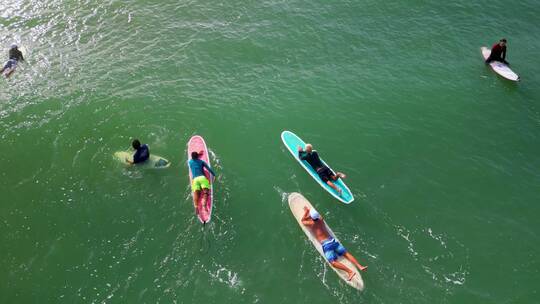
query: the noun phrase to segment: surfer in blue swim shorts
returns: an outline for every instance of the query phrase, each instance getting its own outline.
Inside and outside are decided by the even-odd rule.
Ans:
[[[8,71],[5,76],[7,77],[11,76],[11,75],[15,70],[19,61],[24,61],[24,58],[22,53],[19,49],[18,51],[18,47],[16,44],[12,44],[10,49],[9,52],[9,59],[4,66],[0,71],[0,74],[4,73],[7,69]]]
[[[356,274],[355,272],[345,265],[337,260],[342,256],[355,265],[363,272],[368,266],[362,266],[346,249],[343,245],[342,245],[330,234],[322,217],[315,209],[309,209],[306,205],[304,208],[305,213],[302,218],[302,224],[311,228],[312,232],[317,240],[321,243],[322,248],[326,258],[333,267],[343,270],[348,273],[348,280],[351,280]]]
[[[333,183],[339,179],[337,178],[346,178],[345,174],[339,172],[335,173],[327,166],[321,161],[318,154],[316,150],[313,149],[311,144],[305,144],[305,150],[299,146],[298,149],[299,154],[298,157],[302,160],[304,160],[309,163],[312,168],[316,171],[321,180],[336,191],[340,196],[342,193],[342,189],[337,186]]]

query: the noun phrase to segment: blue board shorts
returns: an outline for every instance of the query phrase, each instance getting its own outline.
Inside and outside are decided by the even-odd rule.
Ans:
[[[324,251],[325,256],[329,262],[332,262],[338,259],[338,256],[342,256],[343,255],[347,252],[346,248],[333,238],[330,238],[322,242],[323,253]]]
[[[15,68],[17,65],[17,60],[13,59],[10,59],[5,63],[4,68],[5,69]]]

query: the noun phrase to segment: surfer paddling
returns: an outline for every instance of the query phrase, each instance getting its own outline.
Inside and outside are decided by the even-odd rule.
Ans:
[[[215,178],[215,174],[208,164],[204,161],[198,158],[203,154],[196,152],[191,152],[191,159],[188,163],[192,174],[192,186],[194,206],[197,213],[199,209],[198,202],[202,190],[202,197],[203,207],[208,213],[207,198],[209,194],[210,184],[204,173],[204,168],[206,168]]]
[[[506,64],[509,65],[509,63],[505,60],[506,54],[506,49],[507,40],[503,38],[498,43],[494,44],[491,50],[489,57],[485,60],[486,64],[488,64],[492,62],[493,61],[498,61]]]
[[[19,49],[18,51],[18,47],[16,44],[12,44],[10,49],[9,52],[9,58],[2,69],[0,70],[0,74],[3,74],[7,69],[8,71],[5,75],[6,78],[10,77],[11,75],[15,70],[19,61],[24,61],[24,58],[22,53]]]
[[[135,150],[135,152],[133,156],[133,161],[132,161],[127,158],[126,157],[126,161],[130,164],[135,164],[142,163],[149,159],[150,153],[148,146],[145,144],[141,145],[140,140],[136,139],[132,141],[132,146]]]
[[[316,239],[320,242],[326,258],[331,265],[336,268],[347,272],[349,281],[357,274],[342,263],[337,261],[338,256],[343,256],[355,265],[363,272],[368,266],[363,266],[346,250],[344,246],[339,243],[328,231],[321,215],[314,209],[310,209],[306,206],[304,206],[304,214],[302,218],[302,224],[306,226],[310,227]]]
[[[313,150],[313,146],[309,143],[305,145],[305,150],[298,146],[298,156],[301,160],[305,160],[317,173],[323,182],[324,182],[336,191],[341,197],[342,189],[337,186],[333,183],[339,179],[337,178],[344,178],[347,176],[344,174],[339,172],[335,173],[327,166],[323,164],[318,155],[317,151]]]

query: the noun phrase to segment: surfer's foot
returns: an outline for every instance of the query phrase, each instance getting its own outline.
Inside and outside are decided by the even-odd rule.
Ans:
[[[338,178],[342,178],[342,179],[346,178],[346,175],[344,173],[338,172],[337,171],[336,175]]]
[[[369,266],[366,266],[358,265],[358,267],[361,271],[365,271],[368,267]]]
[[[357,273],[350,271],[352,272],[348,273],[348,279],[346,280],[351,281],[352,279],[356,274]]]

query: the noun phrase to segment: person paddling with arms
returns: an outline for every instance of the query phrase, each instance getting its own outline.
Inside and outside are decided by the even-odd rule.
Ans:
[[[309,143],[305,145],[305,150],[298,146],[298,156],[301,160],[305,160],[317,173],[321,180],[332,188],[341,196],[343,190],[337,186],[333,183],[339,179],[337,178],[346,178],[345,174],[339,172],[335,173],[327,166],[323,164],[318,155],[317,151],[313,150],[313,146]]]
[[[198,203],[201,192],[202,190],[202,197],[203,207],[207,213],[208,212],[207,199],[209,192],[210,187],[210,183],[203,172],[205,167],[211,174],[215,179],[215,174],[208,164],[204,161],[199,158],[202,153],[192,152],[191,155],[192,160],[189,160],[188,164],[192,174],[192,183],[193,199],[196,212],[198,213],[199,208]]]
[[[306,206],[303,207],[305,212],[302,218],[302,224],[306,226],[310,227],[316,239],[320,242],[326,258],[332,266],[347,272],[349,281],[357,274],[342,263],[337,261],[338,256],[343,256],[357,266],[361,271],[365,271],[368,266],[363,266],[346,250],[344,246],[339,243],[328,231],[321,215],[314,209],[310,209]]]

